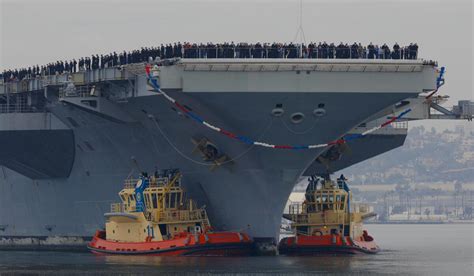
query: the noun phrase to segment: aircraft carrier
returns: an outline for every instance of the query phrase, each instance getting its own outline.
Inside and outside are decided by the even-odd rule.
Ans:
[[[211,223],[217,230],[239,230],[248,232],[264,248],[273,246],[278,237],[283,209],[294,186],[302,175],[319,174],[329,169],[326,161],[334,151],[341,152],[339,145],[306,149],[264,147],[230,138],[194,120],[150,87],[145,70],[145,64],[138,63],[129,65],[0,84],[0,248],[25,247],[71,247],[83,245],[104,222],[102,214],[108,211],[111,203],[117,200],[116,192],[133,169],[152,172],[157,168],[180,168],[183,173],[183,183],[189,196],[206,206]],[[234,133],[270,144],[291,145],[323,144],[339,139],[348,133],[369,127],[372,121],[401,113],[405,102],[418,99],[420,94],[436,90],[440,71],[436,63],[422,60],[314,59],[182,59],[161,61],[156,77],[163,92],[211,123]],[[358,158],[362,160],[384,150],[384,146],[376,143],[362,146],[372,148],[372,153],[366,151]]]

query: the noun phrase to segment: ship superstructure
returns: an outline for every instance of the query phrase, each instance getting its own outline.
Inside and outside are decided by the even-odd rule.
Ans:
[[[0,185],[2,192],[0,203],[0,235],[4,237],[88,237],[104,222],[100,214],[107,210],[119,182],[134,160],[145,170],[152,171],[158,163],[162,167],[179,167],[187,177],[182,184],[190,196],[200,205],[206,205],[209,217],[217,230],[244,231],[254,238],[274,244],[279,232],[281,214],[292,188],[303,173],[328,147],[309,149],[265,148],[234,139],[195,122],[187,113],[174,106],[149,85],[144,63],[121,66],[2,84],[0,92],[4,104],[0,118],[0,143],[6,145],[0,154]],[[415,98],[421,93],[436,90],[437,64],[421,60],[313,59],[172,59],[160,62],[156,77],[161,89],[185,108],[226,130],[263,143],[279,145],[316,145],[336,141],[372,116],[406,99]],[[6,246],[14,239],[7,239]]]

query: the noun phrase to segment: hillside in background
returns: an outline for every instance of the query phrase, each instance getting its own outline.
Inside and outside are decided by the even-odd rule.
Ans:
[[[353,184],[397,184],[424,183],[456,181],[463,183],[470,183],[474,182],[474,128],[458,126],[453,130],[438,131],[434,128],[426,129],[422,126],[410,128],[406,141],[404,146],[360,163],[341,171],[337,172],[334,176],[339,176],[342,172]]]

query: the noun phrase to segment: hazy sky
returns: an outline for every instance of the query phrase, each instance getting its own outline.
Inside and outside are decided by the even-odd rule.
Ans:
[[[1,26],[0,70],[50,62],[62,59],[77,58],[86,55],[139,48],[177,41],[208,42],[236,41],[263,42],[281,41],[289,42],[294,39],[298,25],[299,0],[255,0],[181,1],[177,0],[155,1],[68,0],[0,0]],[[417,42],[420,46],[420,54],[423,58],[436,60],[447,67],[447,83],[441,93],[450,95],[453,101],[460,99],[473,99],[473,4],[471,0],[303,0],[303,26],[307,42],[313,41],[378,43],[387,43],[391,46],[395,42],[402,44]]]

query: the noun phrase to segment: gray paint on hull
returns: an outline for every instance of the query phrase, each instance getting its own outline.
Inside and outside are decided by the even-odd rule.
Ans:
[[[405,134],[400,134],[396,135],[368,135],[361,139],[349,141],[347,143],[350,148],[350,153],[344,154],[337,160],[330,163],[329,172],[333,173],[349,167],[353,165],[399,147],[403,145],[407,135]],[[316,160],[311,165],[303,174],[304,176],[319,175],[325,175],[328,171],[325,165]]]
[[[74,136],[73,131],[65,129],[66,130],[32,130],[10,131],[0,131],[0,144],[3,148],[0,152],[0,164],[32,179],[67,178],[72,168],[75,153]]]
[[[52,108],[52,112],[74,131],[76,147],[75,161],[69,178],[32,181],[26,177],[9,170],[0,179],[0,225],[9,225],[0,235],[15,236],[83,236],[92,235],[96,229],[103,227],[103,213],[108,212],[110,203],[118,201],[117,193],[121,189],[123,179],[130,173],[132,155],[137,160],[142,170],[153,171],[155,167],[163,168],[172,167],[180,168],[184,174],[183,184],[191,197],[206,205],[212,224],[219,230],[243,230],[255,237],[277,237],[282,211],[289,195],[297,180],[321,150],[297,151],[267,149],[249,146],[212,131],[177,113],[160,95],[131,99],[120,107],[138,123],[115,123],[80,109],[61,105]],[[182,102],[213,123],[234,132],[259,140],[289,144],[323,143],[338,138],[372,114],[402,99],[416,95],[407,93],[369,93],[256,93],[252,94],[226,93],[191,93],[170,93]],[[189,139],[195,135],[207,137],[215,143],[222,152],[237,160],[234,165],[221,167],[213,171],[199,163],[203,162],[199,155],[192,155],[193,145]],[[325,103],[328,115],[318,119],[312,116],[312,110],[321,102]],[[289,114],[300,111],[307,115],[300,125],[293,125],[288,118]],[[285,117],[273,118],[270,114],[276,103],[282,103],[285,109]],[[150,115],[154,117],[169,141],[158,130]],[[72,126],[66,117],[73,118],[79,126]]]

